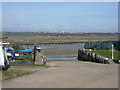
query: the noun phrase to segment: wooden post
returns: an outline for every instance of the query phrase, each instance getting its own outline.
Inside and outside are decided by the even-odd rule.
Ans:
[[[36,60],[36,45],[34,45],[33,54],[33,59],[32,63],[34,64]]]

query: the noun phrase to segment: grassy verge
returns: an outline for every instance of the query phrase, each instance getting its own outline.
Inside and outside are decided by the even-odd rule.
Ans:
[[[36,66],[47,67],[48,69],[49,66],[44,64],[40,64],[42,65],[38,64],[26,63],[22,63],[14,62],[10,62],[10,65],[13,66],[23,66],[27,67],[32,66]]]
[[[46,65],[40,65],[28,63],[10,63],[11,67],[6,71],[2,71],[2,80],[5,80],[13,78],[20,76],[21,76],[33,73],[34,72],[41,69],[43,66],[43,68],[47,68],[50,66]]]
[[[17,67],[15,68],[11,68],[7,71],[2,71],[2,80],[6,80],[9,79],[20,76],[32,73],[29,71],[24,70]]]
[[[91,52],[101,55],[105,57],[112,58],[112,51],[110,50],[95,50]],[[114,58],[116,59],[120,59],[120,55],[119,57],[120,53],[120,51],[115,50],[114,53]]]

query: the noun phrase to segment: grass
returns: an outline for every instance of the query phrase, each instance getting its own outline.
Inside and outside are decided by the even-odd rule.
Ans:
[[[19,58],[18,56],[17,59],[17,60],[30,61],[32,60],[32,54],[28,54],[26,55],[20,54]]]
[[[43,65],[28,63],[19,63],[13,62],[15,63],[11,62],[10,61],[10,65],[11,67],[6,71],[2,71],[2,80],[5,80],[13,78],[20,76],[21,76],[33,73],[35,70],[39,70],[41,66],[42,67],[49,68],[49,66],[47,65]]]
[[[10,66],[40,66],[49,67],[49,66],[45,64],[40,64],[42,65],[38,64],[26,63],[13,62],[10,62]]]
[[[103,56],[108,58],[112,58],[112,51],[110,50],[96,50],[92,51],[92,52]],[[120,53],[120,51],[115,50],[114,53],[114,58],[116,59],[120,59],[120,55],[119,57]]]
[[[106,36],[108,37],[104,36],[100,37],[102,36],[94,36],[96,37],[92,36],[83,35],[85,36],[78,35],[80,36],[48,36],[50,37],[46,36],[10,36],[6,39],[3,39],[3,42],[9,42],[15,45],[16,44],[20,45],[23,44],[27,45],[40,44],[66,44],[77,43],[91,41],[113,41],[118,40],[118,37],[114,36]]]
[[[24,75],[32,73],[32,72],[21,69],[17,68],[12,68],[7,71],[2,71],[2,80],[5,80],[13,78]]]

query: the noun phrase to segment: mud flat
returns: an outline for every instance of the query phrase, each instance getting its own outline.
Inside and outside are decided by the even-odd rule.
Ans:
[[[83,48],[84,46],[84,44],[82,43],[78,43],[76,44],[69,44],[55,45],[45,49],[42,49],[42,53],[46,56],[47,60],[47,61],[52,60],[69,60],[67,61],[72,60],[77,60],[78,54],[78,50],[79,48]]]
[[[91,35],[82,35],[76,36],[78,35],[72,36],[8,36],[8,37],[3,39],[3,42],[10,42],[14,44],[28,44],[26,45],[31,44],[55,44],[53,43],[57,44],[61,44],[74,43],[84,42],[93,41],[114,41],[118,40],[118,34],[112,34],[108,35],[110,34],[104,35],[95,35],[89,34]]]

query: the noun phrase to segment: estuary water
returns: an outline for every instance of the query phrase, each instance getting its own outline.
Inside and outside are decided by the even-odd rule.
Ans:
[[[58,61],[58,60],[62,61],[60,60],[68,61],[75,60],[79,60],[77,58],[78,54],[78,50],[79,48],[83,48],[84,47],[84,43],[78,43],[74,44],[58,44],[45,46],[42,47],[41,45],[42,51],[42,53],[47,57],[45,58],[49,61],[54,60]]]
[[[55,61],[60,60],[70,61],[73,60],[79,60],[77,59],[78,53],[78,49],[83,48],[84,48],[84,43],[75,43],[73,44],[56,44],[42,45],[37,45],[38,48],[39,46],[42,50],[41,51],[46,58],[48,60],[46,61],[57,60]],[[32,48],[35,46],[31,45],[24,45],[21,47],[28,48]]]

